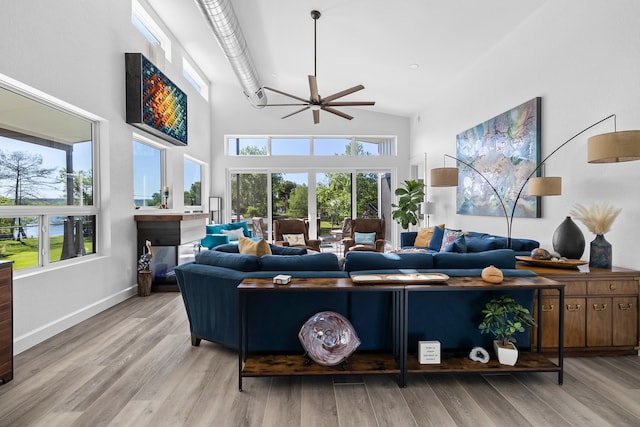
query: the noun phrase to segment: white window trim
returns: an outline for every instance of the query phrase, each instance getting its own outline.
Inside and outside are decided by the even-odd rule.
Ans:
[[[187,160],[193,163],[200,165],[201,192],[201,205],[190,205],[188,206],[184,205],[184,212],[192,212],[196,211],[205,212],[205,207],[208,203],[208,197],[205,202],[205,194],[209,194],[205,187],[205,183],[208,182],[208,164],[189,155],[185,154],[183,160]]]
[[[199,88],[194,87],[204,99],[208,102],[209,100],[209,84],[207,80],[202,77],[202,73],[198,71],[195,67],[187,58],[183,57],[183,74],[186,79],[190,83],[189,79],[193,80],[199,87]]]
[[[141,4],[136,0],[132,0],[132,15],[138,19],[155,38],[159,40],[161,46],[164,51],[166,60],[171,62],[172,45],[171,40]]]

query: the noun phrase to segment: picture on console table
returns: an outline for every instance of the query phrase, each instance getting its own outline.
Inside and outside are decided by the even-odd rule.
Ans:
[[[180,89],[153,64],[143,55],[139,53],[125,53],[126,69],[126,122],[151,133],[176,145],[187,145],[187,95]]]
[[[456,157],[474,167],[478,172],[459,163],[459,183],[457,189],[457,214],[492,216],[505,216],[500,202],[491,187],[478,173],[479,172],[493,185],[503,200],[507,211],[510,215],[517,195],[529,175],[534,171],[540,160],[541,111],[541,98],[537,97],[457,135],[456,140]],[[524,190],[518,202],[514,217],[540,217],[540,203],[537,196],[528,196]]]

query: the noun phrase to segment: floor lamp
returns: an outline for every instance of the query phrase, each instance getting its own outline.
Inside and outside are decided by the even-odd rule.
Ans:
[[[510,215],[508,214],[505,202],[491,182],[479,171],[470,164],[453,156],[445,154],[445,158],[448,157],[470,168],[480,175],[484,181],[488,184],[499,199],[507,224],[507,230],[508,248],[511,248],[511,236],[512,224],[517,204],[527,183],[529,183],[528,195],[537,196],[561,195],[561,177],[533,177],[550,157],[567,144],[585,132],[597,125],[611,118],[614,118],[614,132],[597,135],[588,138],[587,159],[589,163],[610,163],[640,160],[640,130],[616,132],[616,116],[613,114],[598,121],[579,132],[559,146],[543,159],[525,179],[516,196]],[[435,168],[431,170],[431,187],[452,187],[458,185],[458,167],[444,167],[442,168]]]

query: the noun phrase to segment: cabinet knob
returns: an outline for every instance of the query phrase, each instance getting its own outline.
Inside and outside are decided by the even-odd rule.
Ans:
[[[593,309],[596,311],[605,311],[607,306],[607,304],[593,304]]]
[[[616,285],[614,283],[610,283],[609,285],[609,289],[612,291],[616,291]]]
[[[619,303],[619,309],[624,311],[629,310],[631,310],[633,305],[632,303],[625,304],[621,303]]]
[[[572,304],[567,304],[566,309],[567,307],[567,311],[572,311],[570,312],[579,311],[580,309],[580,304],[570,305]]]
[[[543,304],[542,307],[542,311],[545,312],[550,312],[554,310],[554,304],[550,304],[548,305]]]

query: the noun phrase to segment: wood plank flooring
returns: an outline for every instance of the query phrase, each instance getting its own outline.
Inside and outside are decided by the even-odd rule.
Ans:
[[[522,373],[515,375],[409,375],[407,388],[399,389],[393,375],[368,376],[244,378],[242,392],[238,392],[236,352],[205,341],[198,347],[191,347],[187,320],[180,293],[153,293],[149,298],[134,297],[16,356],[14,381],[0,386],[0,426],[318,426],[608,426],[640,426],[640,359],[636,356],[579,358],[566,358],[564,386],[558,386],[556,373]]]

